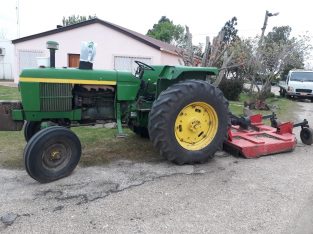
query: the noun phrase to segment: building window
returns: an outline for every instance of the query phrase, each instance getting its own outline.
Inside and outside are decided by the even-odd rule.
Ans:
[[[114,68],[115,70],[128,71],[135,72],[135,69],[136,71],[138,65],[133,61],[135,61],[137,60],[147,64],[150,65],[151,65],[151,63],[152,59],[148,57],[138,57],[120,56],[115,56],[114,59]]]
[[[20,72],[25,68],[36,68],[37,66],[37,57],[41,57],[44,56],[44,52],[43,51],[33,50],[19,50],[18,53],[19,68],[19,72]]]

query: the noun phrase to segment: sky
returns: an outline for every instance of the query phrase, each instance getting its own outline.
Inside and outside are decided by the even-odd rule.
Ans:
[[[309,0],[301,0],[293,1],[291,5],[288,1],[278,0],[218,0],[220,1],[200,0],[187,1],[183,0],[159,0],[155,1],[141,0],[112,0],[108,1],[104,0],[55,0],[51,1],[39,0],[19,0],[19,19],[20,37],[34,34],[53,29],[55,29],[57,24],[62,24],[62,20],[63,16],[69,16],[74,14],[85,15],[95,15],[99,18],[144,34],[163,16],[170,18],[175,24],[188,25],[193,36],[193,44],[205,43],[205,37],[208,36],[212,39],[220,30],[226,21],[236,16],[238,20],[238,30],[239,36],[246,38],[255,36],[261,33],[266,10],[272,13],[279,12],[278,16],[268,18],[268,23],[267,32],[275,26],[279,26],[288,25],[292,27],[293,35],[307,34],[313,37],[313,18]],[[17,20],[16,7],[18,0],[0,0],[0,38],[4,36],[8,39],[17,39]]]

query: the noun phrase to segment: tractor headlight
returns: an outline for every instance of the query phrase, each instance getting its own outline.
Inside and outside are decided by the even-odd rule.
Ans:
[[[288,91],[293,92],[294,92],[294,91],[293,87],[289,86],[288,87]]]

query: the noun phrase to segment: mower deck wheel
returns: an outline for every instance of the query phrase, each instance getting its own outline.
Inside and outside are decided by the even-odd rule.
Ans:
[[[311,145],[313,142],[313,129],[311,128],[309,128],[305,127],[304,129],[303,127],[300,133],[300,135],[301,141],[304,143],[302,144]]]

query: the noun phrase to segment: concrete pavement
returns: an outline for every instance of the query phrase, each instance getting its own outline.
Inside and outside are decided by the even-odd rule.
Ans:
[[[25,171],[0,168],[0,232],[5,233],[157,233],[313,233],[313,212],[311,208],[313,204],[313,146],[304,146],[300,141],[293,152],[253,159],[236,158],[221,151],[210,163],[193,166],[177,166],[161,159],[150,162],[136,162],[128,160],[114,162],[102,167],[78,167],[71,176],[49,184],[40,184],[30,178]],[[303,110],[299,115],[299,120],[306,118],[313,123],[313,103],[300,103]]]

